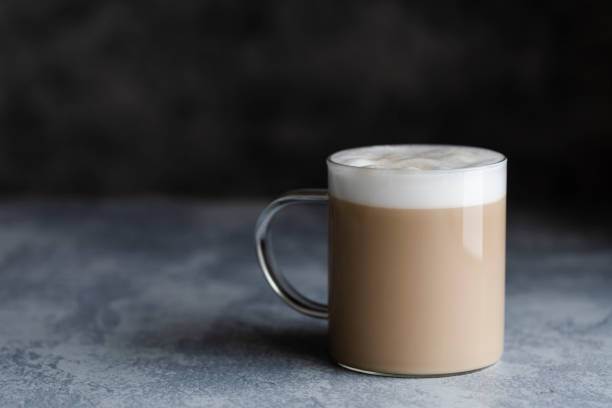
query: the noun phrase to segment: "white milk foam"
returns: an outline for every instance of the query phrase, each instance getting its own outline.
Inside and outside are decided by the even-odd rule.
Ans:
[[[378,207],[412,209],[452,208],[485,204],[499,200],[506,195],[506,176],[507,162],[502,154],[491,150],[473,147],[432,145],[390,145],[359,148],[340,151],[332,155],[328,160],[329,191],[332,196],[347,201]]]

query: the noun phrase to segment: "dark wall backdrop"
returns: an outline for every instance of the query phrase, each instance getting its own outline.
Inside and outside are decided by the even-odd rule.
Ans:
[[[611,197],[612,111],[610,55],[612,51],[612,2],[475,2],[247,1],[157,1],[5,0],[0,5],[0,189],[3,196],[168,194],[202,197],[270,197],[288,188],[325,185],[324,157],[340,148],[381,143],[447,143],[477,145],[500,150],[510,157],[510,192],[515,203],[588,202],[604,206]]]

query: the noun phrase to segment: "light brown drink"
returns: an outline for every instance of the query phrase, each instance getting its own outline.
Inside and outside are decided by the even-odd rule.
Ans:
[[[309,316],[329,319],[331,357],[344,367],[372,374],[407,376],[454,374],[483,368],[496,362],[503,352],[504,322],[506,193],[507,160],[503,154],[487,149],[464,146],[434,145],[380,145],[342,150],[327,157],[328,190],[300,190],[287,193],[268,205],[259,217],[255,231],[255,238],[258,260],[267,282],[284,301],[296,310]],[[274,264],[268,241],[269,224],[277,212],[288,204],[329,202],[329,305],[323,304],[308,299],[291,286]]]
[[[503,348],[504,308],[506,198],[479,205],[455,208],[427,209],[396,209],[370,206],[341,200],[330,196],[329,259],[329,286],[330,352],[335,361],[350,367],[372,372],[423,375],[463,372],[488,366],[500,358]]]

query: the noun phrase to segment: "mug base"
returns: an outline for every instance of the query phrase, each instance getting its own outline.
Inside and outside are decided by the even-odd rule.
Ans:
[[[455,376],[469,374],[477,372],[483,370],[492,366],[496,364],[499,360],[487,365],[479,368],[463,371],[447,373],[431,374],[424,374],[394,373],[380,372],[362,369],[350,366],[346,364],[342,363],[336,361],[336,364],[348,370],[364,374],[387,377],[404,378],[435,378]]]

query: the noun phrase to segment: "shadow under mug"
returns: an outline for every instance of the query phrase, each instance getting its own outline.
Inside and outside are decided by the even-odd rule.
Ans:
[[[344,164],[335,159],[341,151],[327,158],[329,190],[319,189],[296,190],[283,195],[269,204],[262,212],[257,222],[255,236],[258,261],[267,281],[277,295],[295,310],[312,317],[329,319],[329,346],[332,359],[345,368],[369,374],[400,376],[436,376],[469,372],[490,366],[500,359],[503,349],[505,281],[506,186],[507,159],[501,154],[484,149],[455,146],[441,146],[453,149],[480,150],[498,155],[499,160],[479,166],[445,170],[426,170],[360,167]],[[289,204],[327,202],[329,207],[328,305],[313,301],[300,294],[285,278],[276,266],[268,242],[269,225],[275,214]],[[351,149],[354,155],[371,148]]]

